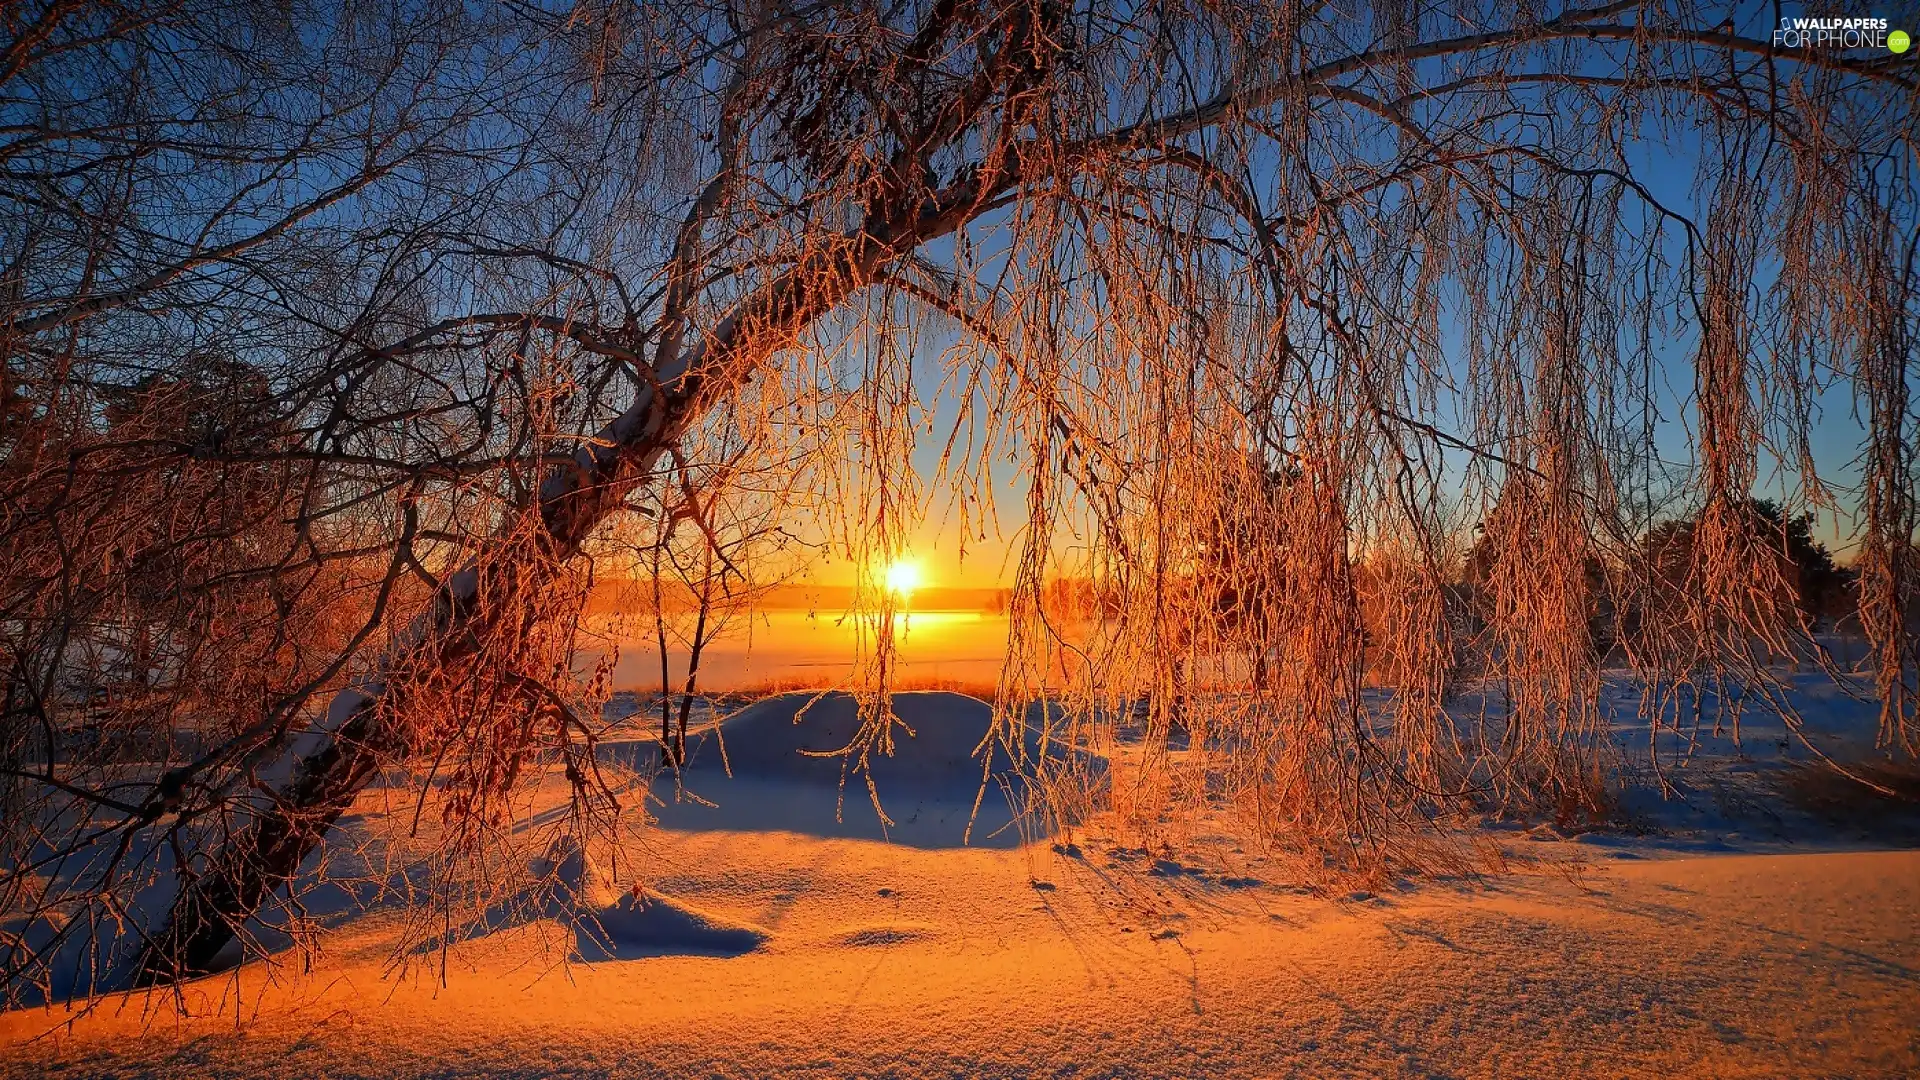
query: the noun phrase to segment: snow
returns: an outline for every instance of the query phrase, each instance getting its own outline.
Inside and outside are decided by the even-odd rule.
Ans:
[[[574,957],[587,960],[632,959],[644,956],[686,954],[736,955],[757,949],[769,935],[758,927],[729,921],[637,886],[622,890],[573,837],[558,838],[545,856],[529,868],[552,887],[543,890],[547,917],[574,928],[576,935]]]
[[[1844,836],[1788,807],[1771,784],[1811,756],[1750,712],[1739,745],[1706,729],[1686,756],[1663,742],[1662,768],[1688,802],[1644,794],[1639,827],[1569,836],[1516,823],[1487,823],[1483,838],[1506,853],[1507,873],[1400,881],[1371,892],[1315,893],[1307,869],[1202,824],[1180,848],[1151,846],[1098,820],[1062,836],[985,827],[1021,801],[1015,782],[990,781],[970,844],[963,828],[981,784],[986,705],[954,695],[901,695],[895,755],[874,761],[874,782],[893,825],[884,832],[857,775],[842,787],[840,762],[798,751],[837,751],[852,737],[853,703],[844,697],[779,696],[697,733],[681,784],[655,779],[660,822],[635,856],[645,880],[617,883],[574,841],[562,836],[526,869],[550,886],[533,905],[506,905],[477,932],[394,966],[401,914],[377,904],[334,925],[312,967],[256,961],[188,986],[180,1000],[135,994],[78,1016],[58,1007],[0,1014],[0,1076],[676,1077],[1647,1076],[1920,1075],[1920,851],[1865,850],[1885,836]],[[1809,680],[1795,690],[1829,746],[1871,744],[1871,727],[1849,698]],[[1637,689],[1609,685],[1622,750],[1648,745],[1629,717]],[[646,750],[639,719],[608,755],[636,759]],[[1752,800],[1710,797],[1725,782]]]
[[[1026,804],[1026,783],[1008,751],[1008,740],[992,733],[992,707],[974,698],[947,692],[909,692],[893,696],[892,753],[872,749],[863,770],[852,748],[861,729],[855,699],[845,693],[776,695],[751,704],[719,725],[690,732],[687,763],[680,776],[665,775],[656,783],[657,815],[668,828],[784,832],[884,840],[920,847],[960,846],[1013,847],[1037,835],[1019,813]],[[1043,755],[1056,762],[1066,760],[1067,751],[1035,715],[1024,727],[1017,745],[1029,766]],[[615,757],[635,764],[656,753],[652,736],[609,747]],[[1097,759],[1082,752],[1075,757],[1082,766],[1098,767]]]

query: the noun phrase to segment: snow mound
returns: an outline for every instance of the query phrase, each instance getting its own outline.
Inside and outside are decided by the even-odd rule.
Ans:
[[[1036,708],[1012,742],[1019,752],[1017,762],[1004,736],[992,732],[993,710],[984,701],[952,692],[902,692],[892,697],[891,747],[869,742],[863,761],[857,702],[850,694],[787,693],[758,701],[689,740],[687,763],[676,780],[698,799],[682,800],[669,770],[654,789],[662,804],[656,815],[669,828],[778,831],[892,841],[918,847],[978,846],[1011,847],[1035,832],[1035,822],[1021,817],[1028,803],[1028,776],[1036,767],[1055,771],[1067,761],[1096,768],[1099,760],[1062,744],[1059,733],[1046,731]],[[876,795],[888,820],[883,822],[872,806]]]
[[[769,933],[751,925],[734,923],[647,890],[630,893],[576,922],[576,946],[583,959],[630,959],[649,956],[688,955],[735,956],[753,952],[768,941]]]
[[[969,803],[984,779],[998,775],[1017,782],[1015,762],[999,737],[988,743],[993,708],[976,698],[952,692],[902,692],[892,697],[891,752],[877,745],[870,748],[864,761],[876,785],[905,787],[919,793],[963,794]],[[735,776],[839,785],[843,774],[858,765],[860,722],[854,697],[836,692],[822,695],[790,692],[753,703],[721,723],[718,734],[725,744],[726,760]],[[1044,756],[1059,758],[1066,752],[1056,739],[1045,745],[1039,725],[1031,722],[1022,726],[1021,751],[1029,763]],[[719,740],[710,735],[690,748],[689,764],[697,768],[717,768],[721,765]]]
[[[548,915],[574,928],[577,952],[583,960],[628,959],[650,956],[690,954],[732,956],[753,952],[768,940],[769,933],[755,926],[732,922],[641,888],[620,889],[572,836],[555,840],[546,856],[533,860],[529,870],[549,888]]]

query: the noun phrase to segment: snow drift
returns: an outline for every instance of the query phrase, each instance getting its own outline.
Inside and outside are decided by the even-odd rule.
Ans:
[[[547,886],[546,915],[571,927],[576,935],[576,954],[583,960],[623,959],[672,954],[738,955],[752,951],[768,940],[767,932],[757,927],[728,921],[639,887],[622,890],[572,837],[556,840],[544,858],[535,860],[529,869]]]
[[[1002,738],[988,739],[993,709],[978,699],[952,692],[906,692],[893,695],[892,753],[875,748],[861,765],[854,745],[860,726],[856,701],[850,694],[785,693],[756,702],[714,726],[689,736],[688,761],[678,777],[666,770],[655,785],[660,822],[667,827],[793,832],[894,841],[916,847],[976,846],[1007,847],[1039,832],[1039,821],[1025,815],[1034,770],[1055,771],[1069,763],[1091,773],[1100,760],[1062,743],[1059,730],[1049,731],[1039,710],[1029,713],[1017,743],[1021,760],[1016,761]],[[650,744],[634,743],[627,751],[637,757]],[[873,806],[876,796],[889,821],[883,823]]]
[[[771,935],[757,926],[728,920],[638,886],[621,888],[573,836],[556,837],[544,856],[530,860],[527,868],[533,884],[516,895],[489,908],[476,923],[446,935],[428,939],[413,950],[418,955],[542,919],[557,923],[573,936],[571,958],[589,962],[675,955],[736,956],[757,950]]]

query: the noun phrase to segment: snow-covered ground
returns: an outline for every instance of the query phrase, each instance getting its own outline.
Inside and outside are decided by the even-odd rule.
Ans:
[[[793,751],[840,749],[853,734],[851,702],[827,697],[794,722],[805,696],[773,698],[726,722],[719,733],[698,733],[677,802],[670,777],[655,781],[661,824],[645,838],[643,888],[616,885],[590,857],[560,843],[538,867],[563,884],[543,908],[517,911],[446,950],[446,965],[390,966],[401,915],[378,908],[338,923],[309,973],[255,962],[187,988],[185,1017],[160,998],[110,1001],[70,1025],[58,1009],[0,1015],[0,1073],[11,1076],[1060,1076],[1920,1076],[1920,851],[1878,849],[1912,842],[1910,812],[1804,783],[1810,753],[1756,708],[1743,717],[1739,744],[1703,709],[1703,730],[1658,741],[1666,799],[1640,764],[1616,828],[1573,835],[1490,822],[1483,837],[1509,853],[1510,871],[1465,879],[1404,881],[1377,893],[1314,893],[1290,864],[1203,829],[1183,848],[1149,849],[1096,823],[1064,836],[1008,827],[1022,792],[995,758],[979,808],[986,707],[954,695],[911,694],[895,702],[913,732],[874,771],[890,826],[883,829],[858,778],[842,789],[839,762]],[[1794,686],[1816,747],[1848,761],[1871,755],[1874,711],[1809,675]],[[1636,724],[1637,687],[1609,683],[1623,762],[1646,761],[1649,732]],[[650,753],[639,728],[605,749],[612,758]]]

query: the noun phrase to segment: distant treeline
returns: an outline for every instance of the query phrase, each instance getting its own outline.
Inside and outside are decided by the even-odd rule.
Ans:
[[[1588,559],[1592,641],[1603,654],[1625,636],[1642,631],[1648,624],[1675,619],[1689,592],[1698,590],[1697,517],[1683,516],[1660,522],[1619,555]],[[1754,556],[1773,562],[1776,571],[1757,575],[1755,580],[1777,583],[1756,602],[1774,603],[1811,631],[1845,630],[1858,624],[1857,569],[1839,564],[1827,547],[1812,536],[1812,515],[1788,515],[1772,500],[1748,500],[1744,509],[1757,550]],[[1492,602],[1490,577],[1500,555],[1486,532],[1476,527],[1471,541],[1443,568],[1450,619],[1457,629],[1472,633],[1484,627],[1484,609]],[[1212,558],[1203,554],[1182,570],[1181,588],[1197,579],[1214,594],[1213,608],[1228,621],[1260,617],[1260,608],[1284,604],[1284,588],[1267,597],[1255,594],[1232,572],[1260,554],[1216,549]],[[1116,617],[1129,608],[1121,583],[1080,577],[1059,577],[1048,580],[1041,590],[1040,607],[1051,619],[1077,620]],[[1377,600],[1406,572],[1401,559],[1361,555],[1353,559],[1351,579],[1363,622],[1376,622]]]

